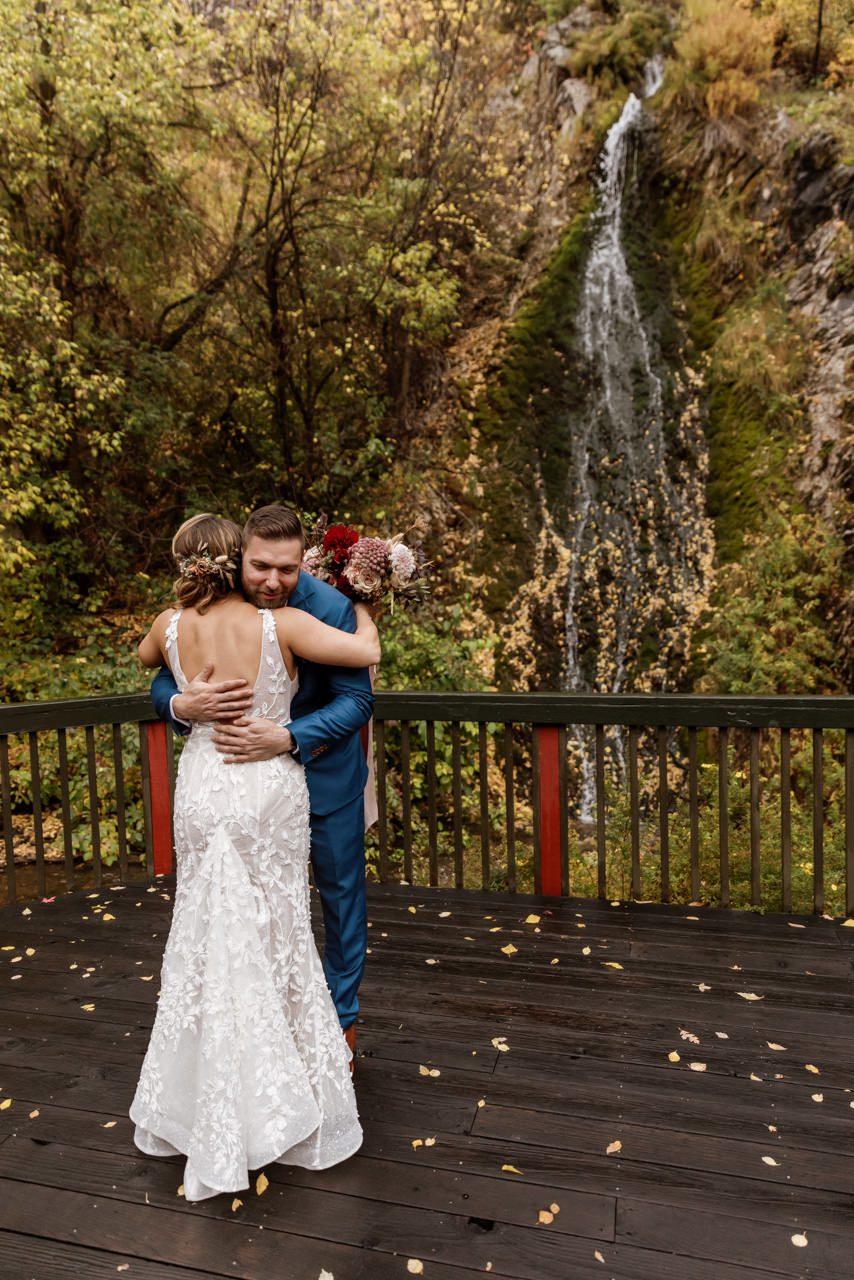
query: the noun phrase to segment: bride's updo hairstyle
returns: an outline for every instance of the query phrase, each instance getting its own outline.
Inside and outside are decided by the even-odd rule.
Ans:
[[[176,602],[179,608],[194,608],[201,615],[215,602],[233,591],[238,581],[242,542],[242,533],[238,526],[230,520],[206,512],[192,517],[182,524],[173,538],[171,550],[176,563],[179,575],[174,584]]]

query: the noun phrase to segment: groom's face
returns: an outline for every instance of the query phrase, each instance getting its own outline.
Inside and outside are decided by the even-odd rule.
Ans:
[[[302,542],[297,538],[272,540],[252,536],[243,550],[242,563],[242,580],[244,592],[248,600],[260,608],[277,608],[284,605],[297,585],[303,556]]]

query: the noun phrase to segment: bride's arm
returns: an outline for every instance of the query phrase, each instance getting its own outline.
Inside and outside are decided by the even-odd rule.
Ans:
[[[167,609],[158,615],[147,634],[140,643],[138,647],[138,656],[145,667],[153,668],[166,664],[167,660],[165,654],[165,633],[167,624],[173,610]]]
[[[354,634],[329,626],[302,609],[284,608],[276,611],[277,634],[283,650],[289,649],[299,656],[317,663],[334,666],[360,668],[380,662],[381,650],[378,633],[367,605],[355,604],[357,629]]]

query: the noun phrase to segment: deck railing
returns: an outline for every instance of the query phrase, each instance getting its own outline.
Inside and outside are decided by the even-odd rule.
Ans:
[[[389,693],[377,694],[374,742],[379,820],[370,841],[374,870],[380,880],[560,895],[698,900],[730,905],[854,913],[854,697],[751,698],[656,695]],[[149,877],[172,869],[171,808],[175,754],[171,732],[156,719],[146,695],[0,706],[0,798],[7,898],[39,896],[81,884]],[[62,860],[62,885],[52,872],[51,853]],[[29,850],[29,867],[16,867],[15,851]]]

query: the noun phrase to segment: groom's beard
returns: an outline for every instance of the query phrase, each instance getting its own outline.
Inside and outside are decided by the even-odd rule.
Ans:
[[[243,593],[248,602],[252,603],[257,609],[275,609],[283,607],[287,602],[290,592],[280,592],[273,596],[265,596],[256,591],[254,593],[245,583],[241,585]]]

